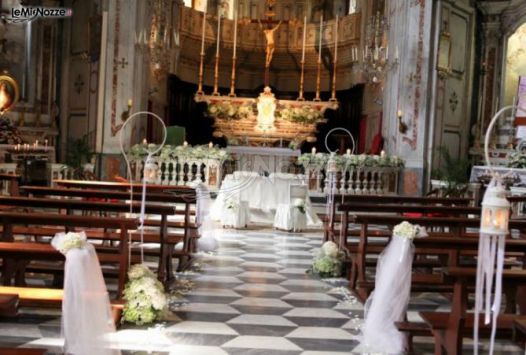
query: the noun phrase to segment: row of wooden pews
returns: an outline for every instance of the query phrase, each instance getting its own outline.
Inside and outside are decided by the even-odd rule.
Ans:
[[[121,296],[126,280],[129,262],[134,263],[140,262],[140,237],[138,216],[140,209],[141,189],[136,185],[132,196],[129,191],[130,186],[125,184],[102,183],[98,185],[91,183],[79,182],[78,186],[68,187],[59,184],[55,188],[12,185],[11,196],[0,196],[0,222],[2,237],[0,244],[0,257],[2,261],[2,284],[0,291],[0,316],[14,316],[18,306],[60,306],[63,294],[61,288],[46,288],[29,285],[25,278],[30,273],[48,274],[54,277],[53,287],[61,287],[64,257],[49,244],[51,239],[57,232],[72,231],[85,231],[88,238],[94,244],[106,278],[117,278],[117,285],[112,302],[116,320],[123,306]],[[148,184],[145,227],[143,238],[144,242],[159,246],[144,249],[145,255],[158,257],[158,276],[168,287],[174,279],[173,257],[180,259],[177,267],[182,268],[189,264],[198,236],[195,219],[196,194],[194,189],[183,187],[159,188]],[[180,249],[176,251],[176,245],[182,245]],[[131,195],[134,202],[130,203]]]
[[[427,238],[415,239],[415,258],[413,263],[412,292],[433,292],[448,296],[451,300],[451,313],[420,312],[423,322],[401,322],[397,325],[399,329],[413,335],[435,336],[435,353],[462,354],[462,337],[472,335],[474,323],[472,313],[467,313],[469,296],[474,290],[478,244],[478,228],[480,224],[480,207],[472,207],[469,200],[430,197],[378,196],[337,196],[333,213],[325,218],[325,238],[336,242],[348,253],[348,275],[350,288],[363,303],[374,288],[374,278],[371,274],[376,268],[377,258],[390,240],[393,226],[404,221],[425,226],[429,234]],[[526,310],[525,288],[526,274],[524,263],[526,252],[526,240],[521,238],[526,228],[525,220],[512,219],[510,225],[518,239],[508,238],[506,249],[506,269],[504,273],[504,289],[506,305],[498,322],[498,336],[510,337],[514,325],[524,321]],[[482,327],[482,336],[488,335],[488,327]]]

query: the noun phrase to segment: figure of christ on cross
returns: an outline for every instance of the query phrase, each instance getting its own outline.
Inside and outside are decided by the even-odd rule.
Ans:
[[[277,25],[273,28],[272,27],[268,28],[265,29],[262,24],[260,20],[258,20],[259,25],[263,32],[265,36],[266,40],[266,54],[265,67],[266,69],[270,67],[270,66],[275,48],[275,44],[274,35],[275,31],[279,28],[282,22],[283,21],[279,21]]]

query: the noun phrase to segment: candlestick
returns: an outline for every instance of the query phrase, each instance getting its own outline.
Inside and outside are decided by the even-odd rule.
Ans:
[[[313,147],[311,151],[311,154],[314,155],[316,154],[316,147]]]
[[[199,69],[198,86],[197,94],[199,95],[203,95],[204,94],[203,90],[203,86],[204,64],[204,58],[205,54],[204,50],[205,42],[206,20],[207,6],[208,1],[205,1],[205,5],[203,14],[202,31],[201,49],[200,54],[200,65]]]
[[[337,66],[338,46],[338,33],[339,17],[337,14],[335,24],[335,45],[334,56],[333,69],[332,90],[331,101],[337,101],[336,98],[336,81],[337,75],[336,77]]]
[[[382,150],[380,156],[382,157],[380,158],[385,158],[386,153],[384,152],[386,151]]]
[[[233,49],[232,64],[231,81],[229,97],[235,97],[235,89],[236,67],[236,63],[237,55],[236,57],[237,49],[237,35],[238,19],[237,8],[235,9],[234,18],[234,40]]]
[[[217,31],[216,50],[215,64],[214,77],[214,89],[212,95],[217,96],[219,96],[218,86],[219,74],[220,45],[221,31],[221,8],[222,7],[218,6],[218,11],[217,15],[218,19]]]
[[[48,141],[46,138],[44,142],[46,149],[48,145]]]
[[[322,46],[323,26],[323,14],[320,19],[319,43],[319,52],[317,66],[317,70],[316,91],[316,96],[314,100],[315,101],[321,101],[320,96],[321,75],[321,62]]]
[[[305,15],[304,19],[303,32],[302,49],[302,60],[304,63],[305,59],[305,51],[306,41],[307,23],[307,18]]]
[[[321,61],[322,48],[322,44],[323,28],[323,15],[321,15],[320,22],[319,40],[319,56],[318,60]]]
[[[208,145],[210,149],[213,148],[213,143],[211,142],[209,142],[209,145]]]
[[[147,145],[147,140],[148,139],[144,138],[142,144]]]

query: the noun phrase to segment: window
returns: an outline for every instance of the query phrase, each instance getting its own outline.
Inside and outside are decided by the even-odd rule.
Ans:
[[[349,14],[351,14],[356,13],[357,1],[358,0],[349,0]]]

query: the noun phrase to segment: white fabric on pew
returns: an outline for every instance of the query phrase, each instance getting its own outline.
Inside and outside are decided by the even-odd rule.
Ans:
[[[414,246],[411,240],[395,235],[380,256],[377,264],[375,285],[375,289],[368,299],[365,305],[365,314],[364,325],[362,329],[363,336],[361,344],[367,353],[400,354],[405,352],[407,345],[406,335],[397,329],[395,323],[404,320],[410,296],[412,267],[414,252]]]
[[[121,354],[120,350],[110,349],[109,339],[115,331],[109,298],[107,290],[97,255],[93,245],[87,243],[84,247],[70,249],[66,254],[64,282],[64,297],[62,303],[62,330],[65,340],[64,350],[66,354],[83,355],[114,355]],[[51,243],[56,249],[65,237],[65,233],[57,233]]]

